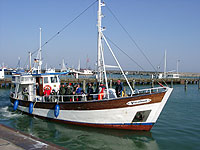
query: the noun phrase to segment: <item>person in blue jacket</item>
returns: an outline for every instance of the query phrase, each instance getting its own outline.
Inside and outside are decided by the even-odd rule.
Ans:
[[[81,94],[82,90],[82,87],[81,89],[80,84],[78,84],[76,88],[76,93],[75,91],[76,95],[77,95],[81,95],[82,93]],[[79,96],[77,97],[77,101],[81,99],[80,98]]]

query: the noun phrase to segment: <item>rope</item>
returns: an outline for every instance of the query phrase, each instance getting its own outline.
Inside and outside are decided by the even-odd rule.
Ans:
[[[140,65],[131,57],[124,51],[115,43],[110,39],[104,35],[106,38],[107,39],[117,48],[125,55],[132,61],[140,68],[144,71],[144,68]]]
[[[154,67],[149,59],[145,54],[138,44],[137,43],[130,34],[120,22],[119,20],[114,14],[108,6],[105,8],[108,8],[109,11],[113,16],[121,27],[126,33],[136,47],[142,54],[146,59],[155,71],[156,71],[155,67]]]
[[[92,3],[78,15],[72,20],[68,23],[55,34],[46,41],[41,47],[43,47],[56,37],[62,32],[76,20],[83,14],[91,7],[99,0],[96,0]],[[33,54],[39,50],[39,47],[37,50],[33,51],[33,53],[31,54]]]
[[[35,101],[33,105],[33,112],[35,108],[34,107],[37,101]]]
[[[141,47],[140,49],[140,47],[130,34],[126,29],[120,22],[118,18],[116,16],[111,10],[108,6],[107,4],[107,6],[108,10],[116,20],[121,27],[128,36],[132,42],[136,47],[142,54],[146,59],[148,62],[152,67],[157,74],[158,72],[153,65],[149,59],[145,54],[142,49]],[[164,80],[162,79],[163,82],[168,86]],[[158,82],[158,83],[160,82],[156,79],[155,78],[156,82]],[[125,54],[129,56],[128,57],[130,56],[127,54]],[[132,61],[132,58],[131,59]]]

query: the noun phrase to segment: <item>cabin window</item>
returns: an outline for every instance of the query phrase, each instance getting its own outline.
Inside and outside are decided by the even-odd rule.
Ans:
[[[48,83],[48,77],[44,77],[44,83]]]
[[[51,83],[57,83],[57,77],[55,76],[56,77],[51,77]]]
[[[152,110],[148,110],[144,111],[138,111],[135,116],[132,122],[145,122],[147,119],[151,111]]]

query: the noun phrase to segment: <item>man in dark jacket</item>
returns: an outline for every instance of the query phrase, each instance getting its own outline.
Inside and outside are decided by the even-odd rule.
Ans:
[[[93,96],[91,95],[89,95],[94,93],[94,89],[92,85],[92,83],[89,83],[87,91],[87,98],[88,100],[92,100],[93,98]]]
[[[60,95],[65,95],[66,90],[65,89],[65,85],[63,85],[65,84],[61,85],[59,92]]]
[[[123,86],[120,80],[117,81],[116,89],[115,87],[117,97],[121,97],[122,96]]]

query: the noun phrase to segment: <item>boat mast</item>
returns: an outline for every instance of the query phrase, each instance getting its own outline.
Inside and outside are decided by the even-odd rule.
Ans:
[[[22,58],[18,57],[18,61],[17,68],[19,71],[21,68],[21,59]]]
[[[102,18],[103,16],[101,11],[101,7],[106,5],[103,3],[101,3],[101,0],[98,0],[99,4],[98,2],[98,52],[97,59],[98,75],[98,81],[103,83],[104,79],[103,80],[103,75],[105,76],[105,80],[107,92],[108,97],[109,99],[108,85],[106,73],[106,67],[104,59],[104,55],[103,51],[102,40],[104,40],[107,46],[115,60],[125,79],[127,83],[131,90],[131,93],[134,94],[134,92],[122,68],[119,63],[110,46],[103,33],[103,32],[105,29],[106,28],[102,28],[101,23]]]
[[[31,57],[32,53],[30,51],[29,54],[29,66],[30,72],[32,68],[31,67]]]
[[[177,60],[177,75],[178,73],[178,67],[180,60]]]
[[[97,54],[97,72],[98,72],[97,76],[98,82],[103,82],[103,74],[102,59],[101,53],[102,45],[102,40],[101,42],[102,38],[102,21],[101,23],[102,18],[102,14],[101,7],[104,6],[104,3],[101,2],[101,0],[98,0],[98,24],[97,22],[98,30],[98,39]]]
[[[167,61],[167,57],[166,59],[167,55],[166,57],[167,53],[165,49],[164,63],[164,78],[166,78],[166,73]]]
[[[42,58],[41,52],[42,50],[41,39],[42,41],[41,37],[42,39],[41,35],[41,31],[42,29],[40,27],[40,43],[39,52],[39,56],[38,69],[38,74],[42,73],[41,72]]]

